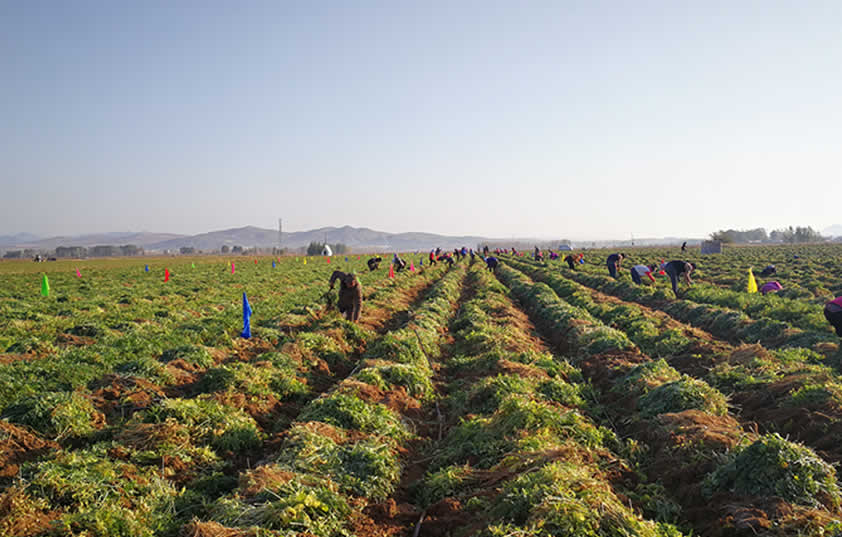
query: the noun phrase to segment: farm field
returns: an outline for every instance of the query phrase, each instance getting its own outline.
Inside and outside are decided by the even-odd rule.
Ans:
[[[586,251],[587,263],[571,271],[565,263],[502,255],[495,274],[478,258],[430,267],[407,255],[417,268],[388,277],[388,263],[369,273],[365,256],[301,257],[176,257],[0,263],[0,536],[50,536],[496,536],[842,536],[842,498],[836,468],[842,460],[842,358],[838,339],[822,315],[823,303],[842,292],[842,245],[736,247],[713,257],[663,248],[619,249],[631,255],[622,266],[683,258],[699,265],[676,300],[665,277],[637,287],[625,267],[617,281],[609,277],[603,262],[609,251]],[[360,323],[343,321],[326,297],[329,275],[335,270],[356,270],[365,296]],[[785,289],[777,295],[747,294],[745,288],[748,267],[757,273],[770,262],[779,268],[775,278]],[[252,338],[241,338],[243,292],[252,306]],[[43,274],[49,279],[49,297],[40,294]]]

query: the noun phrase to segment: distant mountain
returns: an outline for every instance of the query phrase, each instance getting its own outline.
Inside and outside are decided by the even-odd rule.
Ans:
[[[488,239],[477,236],[446,236],[428,233],[413,232],[396,234],[377,231],[366,228],[356,228],[349,226],[342,227],[329,227],[306,231],[283,233],[282,246],[288,248],[295,248],[306,246],[312,242],[343,243],[354,249],[391,250],[405,251],[438,247],[449,249],[465,246],[474,247],[477,243]],[[186,246],[204,250],[215,250],[224,245],[233,246],[271,248],[279,245],[278,231],[250,226],[232,229],[201,234],[190,237],[181,237],[149,245],[146,249],[173,250]]]
[[[0,247],[13,246],[17,244],[22,243],[30,242],[39,240],[39,236],[29,233],[19,233],[11,235],[0,235]]]
[[[821,233],[822,235],[830,237],[838,237],[842,236],[842,225],[836,224],[822,230]]]
[[[144,248],[148,248],[152,244],[189,236],[175,234],[140,232],[108,232],[110,233],[92,234],[73,236],[61,236],[42,239],[19,241],[9,244],[2,245],[3,247],[28,248],[43,250],[51,250],[59,246],[80,246],[87,247],[99,245],[122,245],[133,244]]]

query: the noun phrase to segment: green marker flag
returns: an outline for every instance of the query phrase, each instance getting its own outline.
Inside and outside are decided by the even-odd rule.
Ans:
[[[50,288],[47,276],[44,274],[42,279],[41,288],[41,295],[45,297],[48,297],[50,292]]]
[[[191,266],[194,270],[196,268],[195,265],[195,263],[191,262]]]

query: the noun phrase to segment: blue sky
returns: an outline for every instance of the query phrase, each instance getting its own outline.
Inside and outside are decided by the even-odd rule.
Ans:
[[[392,2],[10,2],[0,2],[0,184],[5,202],[0,219],[0,234],[28,231],[46,235],[128,230],[191,233],[249,225],[273,228],[280,216],[289,231],[345,224],[391,231],[603,239],[654,236],[704,236],[715,229],[809,225],[819,229],[842,221],[832,204],[842,197],[842,2]]]

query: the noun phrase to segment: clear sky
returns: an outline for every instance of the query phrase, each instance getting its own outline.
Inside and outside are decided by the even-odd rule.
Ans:
[[[811,225],[818,230],[842,220],[842,1],[702,1],[381,1],[63,1],[0,0],[0,234],[28,231],[44,235],[125,230],[194,233],[250,225],[272,228],[282,216],[288,231],[345,224],[395,232],[586,238],[704,236],[717,229]]]

